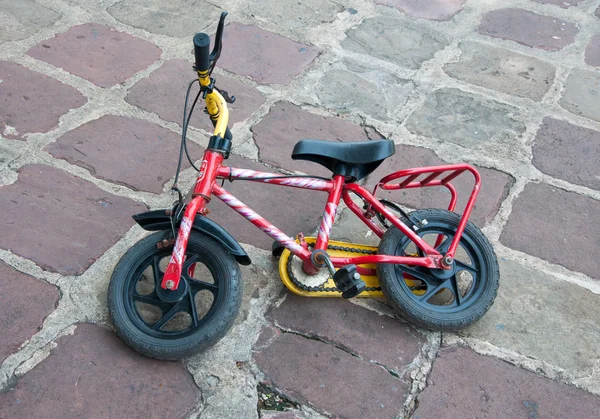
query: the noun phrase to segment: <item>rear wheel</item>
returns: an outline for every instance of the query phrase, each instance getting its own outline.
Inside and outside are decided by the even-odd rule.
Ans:
[[[183,273],[177,291],[167,291],[159,287],[173,250],[172,244],[165,247],[157,246],[169,234],[160,232],[146,237],[132,247],[120,260],[111,278],[108,293],[109,313],[119,336],[131,347],[142,354],[159,359],[181,359],[203,350],[217,342],[232,326],[240,307],[242,296],[241,277],[238,263],[222,246],[211,238],[193,231],[189,239],[183,266]]]
[[[377,270],[381,287],[386,297],[402,316],[421,327],[437,330],[457,330],[479,320],[490,308],[495,298],[499,283],[499,267],[493,248],[483,233],[473,224],[468,222],[457,249],[452,270],[432,269],[415,266],[384,264],[378,264]],[[460,220],[458,215],[450,211],[435,209],[427,209],[411,212],[411,218],[419,222],[417,234],[443,254],[447,251],[453,239]],[[423,254],[410,239],[395,227],[391,227],[384,235],[379,245],[378,254],[411,256]],[[411,225],[407,220],[403,219],[406,224]]]

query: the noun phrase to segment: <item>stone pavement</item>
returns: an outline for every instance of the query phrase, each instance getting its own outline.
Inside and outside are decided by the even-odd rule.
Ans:
[[[600,279],[596,257],[600,252],[600,0],[313,0],[288,2],[271,0],[97,0],[0,0],[0,279],[0,419],[23,417],[312,418],[598,417],[600,401]],[[230,11],[216,81],[239,99],[231,106],[234,140],[232,165],[258,169],[328,174],[322,167],[289,159],[294,142],[303,138],[356,141],[387,137],[397,142],[397,153],[365,181],[372,186],[386,173],[411,166],[468,161],[479,168],[485,185],[472,218],[493,242],[501,267],[501,285],[495,305],[480,322],[456,334],[421,331],[395,318],[385,302],[301,299],[284,291],[269,250],[271,241],[222,204],[212,203],[212,216],[242,242],[255,264],[243,268],[245,298],[233,330],[213,348],[179,363],[151,361],[128,349],[113,333],[106,310],[106,289],[112,270],[124,251],[146,234],[130,219],[133,213],[170,206],[185,84],[192,79],[192,35],[202,30],[214,33],[221,9]],[[325,197],[302,191],[239,183],[226,187],[289,234],[315,232]],[[374,244],[374,240],[345,208],[336,219],[335,238]],[[411,208],[444,207],[449,196],[433,189],[389,197]],[[197,111],[190,128],[191,153],[198,159],[210,136],[206,116]],[[194,171],[186,167],[180,186],[191,188]],[[471,187],[468,181],[456,181],[463,196]]]

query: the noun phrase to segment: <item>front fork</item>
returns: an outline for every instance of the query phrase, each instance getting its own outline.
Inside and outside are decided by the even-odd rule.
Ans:
[[[204,155],[193,193],[193,198],[186,207],[179,229],[173,252],[161,284],[162,289],[176,290],[179,284],[181,278],[183,261],[186,251],[190,233],[196,216],[199,213],[203,215],[207,213],[206,206],[210,200],[212,187],[215,182],[218,168],[221,164],[223,160],[223,154],[213,151],[207,150]]]

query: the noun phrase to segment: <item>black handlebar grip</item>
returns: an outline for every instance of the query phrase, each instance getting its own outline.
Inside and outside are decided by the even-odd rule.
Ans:
[[[196,70],[200,72],[208,72],[210,63],[209,57],[210,53],[209,49],[210,47],[210,35],[203,33],[197,33],[194,37],[194,48],[195,58]]]

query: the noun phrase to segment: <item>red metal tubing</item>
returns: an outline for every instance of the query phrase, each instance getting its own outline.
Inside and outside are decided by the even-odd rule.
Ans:
[[[330,192],[334,186],[333,180],[325,180],[316,178],[298,177],[285,177],[280,173],[275,173],[263,172],[226,166],[220,166],[217,171],[217,178],[233,180],[243,178],[248,181],[274,184],[278,185],[304,189],[309,189]],[[268,179],[274,177],[281,177],[278,179]]]
[[[380,226],[376,224],[369,218],[365,216],[364,212],[352,199],[349,194],[347,190],[343,190],[342,195],[343,199],[347,207],[377,235],[377,236],[381,238],[385,232]]]
[[[442,256],[424,257],[398,256],[383,255],[363,255],[365,256],[347,257],[329,257],[335,267],[340,267],[349,264],[353,264],[357,265],[361,264],[378,263],[385,263],[421,266],[435,269],[439,269],[439,261]]]

